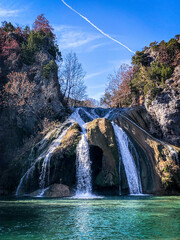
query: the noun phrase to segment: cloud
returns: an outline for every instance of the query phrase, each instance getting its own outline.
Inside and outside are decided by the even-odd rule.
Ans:
[[[107,72],[107,70],[102,70],[104,71],[100,71],[93,73],[89,74],[85,76],[85,80],[98,76]]]
[[[7,9],[0,7],[0,17],[12,17],[10,16],[14,17],[19,15],[17,14],[21,11],[19,10],[13,10]]]
[[[88,52],[90,52],[100,47],[111,44],[109,43],[98,43],[100,44],[95,44],[89,47]]]
[[[96,40],[100,39],[103,37],[99,34],[96,34],[84,31],[80,28],[71,26],[63,25],[59,25],[61,26],[53,26],[56,34],[57,35],[59,40],[58,43],[60,47],[62,50],[67,49],[73,49],[81,47],[91,43]]]

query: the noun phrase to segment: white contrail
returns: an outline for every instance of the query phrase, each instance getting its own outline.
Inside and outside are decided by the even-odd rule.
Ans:
[[[82,15],[70,6],[63,0],[61,0],[66,6],[77,14],[85,20],[97,30],[105,36],[117,43],[124,47],[129,51],[133,53],[136,53],[133,51],[125,45],[120,42],[117,40],[113,38],[107,34],[105,33],[91,22],[91,21]]]

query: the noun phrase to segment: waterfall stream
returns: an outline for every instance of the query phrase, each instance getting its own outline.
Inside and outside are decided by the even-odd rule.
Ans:
[[[75,197],[80,198],[88,197],[92,197],[92,188],[91,169],[91,162],[89,152],[89,147],[87,139],[86,130],[86,124],[79,114],[79,110],[82,108],[78,108],[71,116],[70,118],[76,122],[81,126],[82,131],[81,138],[76,149],[76,169],[77,185]],[[84,110],[83,110],[86,115],[93,120],[95,117],[91,114]]]
[[[92,189],[91,170],[91,163],[89,153],[89,148],[86,133],[83,133],[81,137],[81,139],[77,147],[76,152],[76,165],[77,173],[76,171],[77,179],[77,184],[76,197],[80,197],[87,196],[87,197],[92,195]]]
[[[140,194],[142,193],[142,189],[140,179],[138,175],[138,172],[135,164],[134,159],[130,151],[128,146],[129,144],[128,137],[124,131],[117,125],[114,123],[112,123],[114,130],[118,146],[119,154],[121,155],[122,161],[124,165],[125,170],[128,183],[129,187],[130,194]]]

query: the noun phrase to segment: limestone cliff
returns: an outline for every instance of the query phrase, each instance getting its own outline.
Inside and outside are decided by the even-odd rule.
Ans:
[[[150,115],[154,121],[154,122],[158,123],[159,126],[162,133],[162,138],[166,141],[174,145],[179,146],[180,146],[180,66],[177,66],[174,71],[173,75],[170,79],[166,80],[165,84],[166,86],[161,93],[157,95],[153,101],[151,101],[151,104],[148,104],[148,98],[146,99],[145,104],[147,110]]]

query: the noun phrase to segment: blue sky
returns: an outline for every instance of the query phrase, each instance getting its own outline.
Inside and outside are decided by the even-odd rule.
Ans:
[[[91,98],[99,99],[104,92],[107,82],[107,76],[120,66],[123,63],[131,64],[131,58],[133,54],[126,49],[104,36],[95,29],[88,23],[68,8],[59,0],[9,0],[0,0],[0,21],[7,20],[22,26],[27,25],[31,26],[38,14],[44,13],[46,18],[50,21],[50,24],[54,27],[59,47],[63,55],[71,51],[76,52],[80,62],[81,62],[86,73],[85,82],[87,86],[87,93]],[[65,0],[69,5],[85,16],[92,22],[106,33],[124,44],[134,51],[140,50],[146,45],[153,41],[159,41],[163,40],[167,41],[171,38],[180,33],[180,1],[176,0],[152,0],[150,1],[144,0],[73,0]]]

